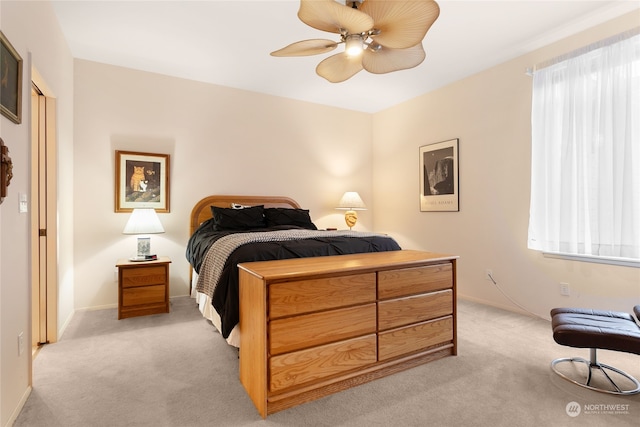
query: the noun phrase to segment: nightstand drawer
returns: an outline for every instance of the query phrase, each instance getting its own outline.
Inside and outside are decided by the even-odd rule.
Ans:
[[[124,289],[122,295],[122,303],[123,307],[135,306],[144,304],[163,303],[165,302],[165,296],[166,288],[163,284],[143,287]]]
[[[153,261],[143,262],[135,262],[123,259],[119,260],[116,264],[118,268],[118,319],[170,312],[169,293],[169,265],[172,261],[165,256]]]
[[[137,268],[125,268],[122,272],[122,287],[125,288],[161,284],[165,284],[166,280],[167,267],[164,264],[159,266],[148,266]]]

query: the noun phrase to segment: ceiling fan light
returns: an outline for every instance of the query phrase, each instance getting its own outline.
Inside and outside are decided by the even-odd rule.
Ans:
[[[350,35],[346,36],[345,41],[345,53],[350,57],[358,56],[362,54],[363,48],[363,39],[361,35],[356,34],[354,35]]]

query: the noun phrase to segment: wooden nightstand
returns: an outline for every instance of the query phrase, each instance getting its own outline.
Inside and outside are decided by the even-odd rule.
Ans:
[[[167,257],[159,257],[156,261],[134,262],[124,259],[118,260],[116,266],[118,270],[118,319],[161,313],[166,313],[170,312],[169,295],[169,265],[172,261]]]

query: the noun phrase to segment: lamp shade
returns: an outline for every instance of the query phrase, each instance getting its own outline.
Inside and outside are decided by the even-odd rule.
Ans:
[[[151,208],[145,208],[143,209],[134,209],[123,230],[123,234],[155,234],[164,233],[165,231],[155,210]]]
[[[361,198],[357,192],[345,192],[339,202],[337,209],[352,210],[366,210],[366,206]]]

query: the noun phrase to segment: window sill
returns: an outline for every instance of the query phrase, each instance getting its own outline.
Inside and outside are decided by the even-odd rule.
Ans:
[[[543,257],[551,258],[587,262],[605,264],[636,268],[640,268],[640,260],[628,258],[606,257],[599,256],[581,255],[562,253],[543,252]]]

